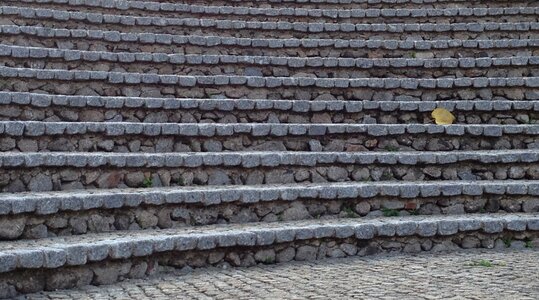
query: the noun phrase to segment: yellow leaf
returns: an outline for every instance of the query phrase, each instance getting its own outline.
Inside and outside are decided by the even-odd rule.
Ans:
[[[436,124],[441,125],[448,125],[453,124],[456,118],[455,117],[452,113],[447,110],[443,108],[436,108],[436,109],[432,111],[431,115],[434,119]]]

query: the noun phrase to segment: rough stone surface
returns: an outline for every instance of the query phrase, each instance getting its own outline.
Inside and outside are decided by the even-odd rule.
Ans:
[[[22,217],[16,218],[0,218],[0,238],[5,239],[15,239],[21,236],[25,228],[26,218]]]
[[[384,0],[256,0],[245,4],[238,0],[191,3],[173,1],[25,0],[0,7],[0,271],[0,298],[43,290],[65,289],[88,284],[104,285],[176,268],[188,272],[201,267],[254,267],[238,275],[211,269],[202,280],[195,276],[109,289],[92,293],[89,298],[325,298],[487,298],[536,299],[536,262],[523,267],[521,261],[537,262],[527,249],[538,246],[539,176],[539,94],[538,9],[526,1]],[[480,247],[522,251],[505,262],[464,264],[461,254],[438,260],[445,252]],[[377,261],[355,260],[338,268],[318,262],[283,265],[283,272],[267,272],[266,264],[380,254],[398,251],[405,259],[377,265]],[[432,112],[442,107],[453,114],[452,124],[442,125]],[[81,292],[40,295],[46,298],[85,298]],[[428,262],[408,254],[431,250]]]
[[[528,279],[536,277],[535,262],[539,258],[538,251],[510,250],[467,250],[461,252],[412,255],[397,255],[330,259],[313,262],[297,262],[274,265],[259,265],[255,267],[226,269],[214,269],[210,271],[202,269],[186,273],[178,271],[148,280],[134,280],[113,285],[84,287],[73,291],[56,291],[28,295],[28,299],[40,299],[44,297],[59,297],[70,299],[77,297],[91,297],[98,294],[103,297],[126,298],[152,290],[152,297],[181,297],[190,293],[214,293],[231,298],[269,298],[340,297],[374,298],[383,297],[398,298],[406,295],[417,296],[416,283],[430,281],[421,292],[424,297],[441,298],[454,293],[479,298],[490,298],[494,294],[509,293],[518,298],[536,298],[538,293]],[[475,278],[473,283],[461,282],[462,276]],[[381,280],[398,284],[380,288]],[[486,267],[479,265],[483,261],[490,262],[494,267]],[[232,287],[223,291],[222,284]],[[257,282],[256,286],[244,282]],[[313,277],[313,273],[319,274]]]
[[[49,191],[53,189],[53,186],[52,181],[50,177],[44,174],[40,174],[31,179],[29,184],[28,185],[28,189],[33,192],[36,192]]]
[[[303,246],[299,248],[298,247],[296,254],[296,260],[301,261],[311,261],[316,259],[317,251],[318,250],[314,247],[310,246]]]

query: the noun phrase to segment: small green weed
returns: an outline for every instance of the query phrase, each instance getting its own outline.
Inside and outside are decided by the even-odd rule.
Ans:
[[[509,237],[505,237],[507,238],[502,238],[502,240],[506,247],[508,248],[510,247],[512,243],[512,239]]]
[[[391,172],[385,171],[384,172],[380,178],[382,180],[391,180],[392,178],[392,174],[390,173]]]
[[[408,210],[408,213],[411,215],[419,215],[419,211],[416,209],[411,209],[413,210]]]
[[[344,207],[343,210],[346,214],[346,217],[349,218],[356,218],[360,216],[351,208],[349,207]]]
[[[394,209],[382,208],[383,215],[386,217],[394,217],[399,216],[399,211]]]
[[[494,266],[494,264],[490,261],[482,259],[481,260],[472,262],[470,265],[472,266],[489,267],[489,268]]]
[[[528,238],[527,238],[524,240],[525,244],[525,248],[533,248],[532,240]]]
[[[274,263],[274,259],[272,257],[268,257],[262,262],[265,264],[272,264]]]
[[[481,260],[470,262],[472,263],[468,264],[469,266],[480,267],[485,267],[489,268],[497,266],[506,266],[508,265],[504,262],[493,262],[488,260],[482,259]]]
[[[142,187],[147,188],[152,187],[153,183],[153,182],[152,178],[145,178],[142,184]]]
[[[399,147],[391,145],[387,145],[386,147],[385,145],[385,150],[389,152],[397,152],[399,151]]]
[[[184,181],[183,177],[180,176],[177,181],[178,185],[181,186],[185,186],[185,179]]]

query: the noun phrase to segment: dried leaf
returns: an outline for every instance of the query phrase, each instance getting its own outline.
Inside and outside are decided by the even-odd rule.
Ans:
[[[436,109],[432,111],[431,115],[433,119],[434,119],[436,124],[441,125],[448,125],[453,124],[456,118],[455,117],[452,113],[447,110],[443,108],[436,108]]]

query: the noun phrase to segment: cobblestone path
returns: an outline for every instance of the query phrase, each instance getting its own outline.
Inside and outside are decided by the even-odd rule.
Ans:
[[[26,296],[27,299],[190,299],[394,299],[539,299],[539,251],[533,250],[468,250],[464,252],[410,255],[395,255],[360,258],[331,259],[313,262],[296,262],[279,265],[264,265],[248,268],[194,270],[189,273],[169,273],[146,280],[132,280],[110,286],[90,287],[75,290],[40,293]]]

